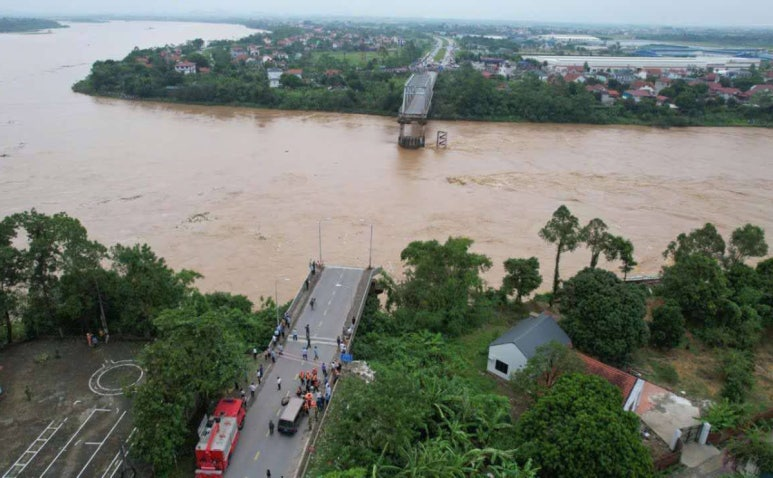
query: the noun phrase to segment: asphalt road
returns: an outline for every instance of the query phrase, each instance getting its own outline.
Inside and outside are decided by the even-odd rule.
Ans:
[[[269,436],[268,425],[270,419],[276,424],[283,408],[280,402],[283,396],[293,396],[298,384],[297,375],[299,371],[319,367],[322,362],[313,360],[313,346],[317,345],[320,358],[329,364],[336,356],[336,337],[341,335],[343,326],[352,320],[348,315],[352,307],[358,285],[365,269],[344,268],[326,266],[311,295],[316,299],[314,311],[307,304],[295,325],[298,331],[298,342],[292,341],[291,334],[287,335],[284,353],[266,376],[247,415],[245,425],[225,477],[231,478],[261,478],[266,476],[266,469],[270,470],[272,478],[293,477],[310,435],[307,418],[303,419],[298,433],[292,436],[286,436],[275,431],[274,436]],[[302,349],[305,344],[305,324],[309,324],[312,348],[309,352],[308,361],[302,361]],[[263,359],[260,355],[254,368],[251,379]],[[281,377],[281,391],[277,389],[277,377]]]

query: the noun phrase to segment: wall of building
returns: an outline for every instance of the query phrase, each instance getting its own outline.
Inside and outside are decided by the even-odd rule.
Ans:
[[[487,367],[487,371],[504,379],[509,379],[509,375],[518,370],[526,365],[527,359],[519,349],[513,343],[505,344],[490,346],[489,351]],[[508,373],[504,374],[494,368],[497,360],[508,364]]]

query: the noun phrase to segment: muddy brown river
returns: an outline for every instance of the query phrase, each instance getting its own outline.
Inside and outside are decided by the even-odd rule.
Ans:
[[[243,37],[250,31],[242,26],[186,23],[113,22],[102,24],[74,24],[68,29],[33,35],[3,34],[0,38],[0,215],[33,208],[49,213],[64,211],[80,219],[94,238],[106,244],[146,242],[175,268],[191,268],[205,275],[199,286],[247,294],[253,299],[274,294],[275,284],[281,300],[289,299],[299,285],[310,258],[319,256],[319,227],[324,262],[361,267],[368,264],[370,224],[374,227],[372,261],[393,273],[400,273],[399,252],[411,241],[465,235],[475,239],[474,251],[489,255],[496,264],[486,277],[498,287],[505,258],[537,256],[541,261],[545,290],[550,283],[554,250],[537,235],[556,207],[564,203],[584,222],[601,216],[614,232],[632,239],[640,265],[633,273],[657,273],[662,263],[660,252],[679,233],[711,221],[725,234],[747,221],[763,226],[773,236],[773,130],[733,128],[663,129],[633,127],[455,122],[429,122],[429,138],[437,129],[448,131],[449,148],[408,151],[398,149],[396,118],[321,113],[272,111],[227,107],[182,106],[100,99],[72,93],[69,86],[87,74],[94,59],[121,58],[133,48],[176,43],[197,37],[209,39]],[[583,248],[562,259],[562,275],[567,278],[590,260]]]

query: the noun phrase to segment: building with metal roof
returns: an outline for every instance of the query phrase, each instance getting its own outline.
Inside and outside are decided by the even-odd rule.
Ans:
[[[537,316],[524,319],[490,344],[489,349],[487,371],[504,379],[508,379],[512,373],[524,367],[529,359],[535,355],[538,347],[553,341],[569,346],[571,345],[571,340],[550,315],[544,313]]]

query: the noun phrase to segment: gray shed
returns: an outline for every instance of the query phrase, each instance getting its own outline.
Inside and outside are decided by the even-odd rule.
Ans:
[[[487,371],[507,380],[512,373],[525,366],[528,359],[534,356],[538,347],[551,341],[555,341],[565,345],[570,345],[570,339],[551,316],[543,313],[538,316],[524,319],[490,344],[488,358]]]

